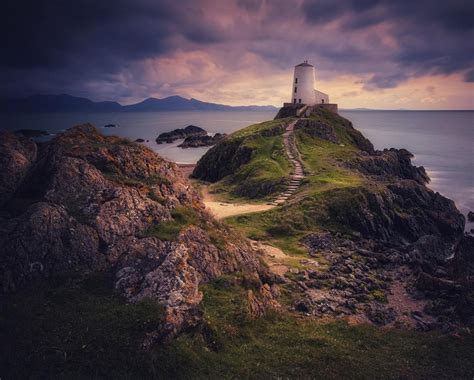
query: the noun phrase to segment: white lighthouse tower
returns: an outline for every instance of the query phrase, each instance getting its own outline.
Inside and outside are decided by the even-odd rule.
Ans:
[[[292,104],[303,104],[307,105],[324,104],[330,103],[328,95],[314,89],[315,75],[314,66],[308,63],[308,61],[304,61],[304,62],[295,66],[291,101]]]

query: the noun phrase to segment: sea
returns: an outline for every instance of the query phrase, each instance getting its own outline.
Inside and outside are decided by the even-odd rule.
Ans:
[[[414,155],[414,163],[419,166],[424,166],[431,179],[429,187],[454,200],[458,208],[465,216],[468,211],[474,211],[474,111],[391,111],[341,110],[340,114],[353,122],[353,125],[372,141],[376,149],[393,148],[405,148]],[[178,111],[180,112],[75,113],[0,114],[0,129],[36,129],[45,130],[53,136],[73,126],[89,122],[99,128],[103,134],[117,135],[134,140],[140,138],[145,140],[145,144],[165,158],[178,163],[195,163],[210,148],[192,148],[184,149],[176,147],[181,141],[169,144],[156,144],[155,139],[161,133],[192,124],[203,128],[210,133],[230,133],[248,125],[275,118],[275,112],[259,111]],[[474,223],[468,223],[467,230],[474,228]],[[105,128],[106,124],[113,124],[117,127]]]

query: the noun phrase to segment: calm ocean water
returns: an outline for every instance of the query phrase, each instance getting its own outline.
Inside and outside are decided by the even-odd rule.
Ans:
[[[432,180],[429,186],[433,189],[454,200],[461,211],[466,214],[468,210],[474,210],[474,112],[456,111],[340,111],[341,115],[351,120],[356,128],[372,141],[377,149],[390,148],[406,148],[415,155],[415,164],[424,166]],[[194,163],[206,152],[208,148],[182,149],[176,146],[180,143],[158,145],[154,142],[159,133],[193,124],[201,127],[212,133],[220,132],[229,133],[253,123],[271,119],[275,116],[273,112],[212,112],[190,111],[185,112],[133,113],[103,113],[79,114],[73,113],[0,115],[0,129],[19,129],[26,128],[46,130],[51,133],[58,133],[74,125],[90,122],[100,128],[104,134],[115,134],[132,139],[142,138],[148,140],[147,145],[166,158],[181,163]],[[107,124],[116,124],[117,128],[101,128]]]

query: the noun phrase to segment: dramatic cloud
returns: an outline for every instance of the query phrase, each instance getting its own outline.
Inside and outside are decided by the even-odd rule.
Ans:
[[[1,4],[0,29],[3,50],[0,65],[0,96],[28,95],[34,93],[68,93],[98,100],[108,99],[130,102],[150,96],[160,97],[175,94],[231,104],[278,104],[288,99],[292,65],[306,58],[316,65],[318,85],[336,101],[355,106],[371,99],[388,99],[387,92],[407,91],[401,98],[408,99],[416,92],[408,87],[427,82],[452,94],[451,87],[460,89],[458,98],[466,99],[462,105],[468,108],[474,73],[473,43],[474,37],[474,3],[469,0],[453,0],[442,2],[427,0],[299,0],[293,1],[271,0],[133,0],[98,1],[94,0],[50,1],[6,0]],[[452,97],[444,100],[432,96],[434,107],[449,107]],[[377,100],[374,106],[386,106]]]

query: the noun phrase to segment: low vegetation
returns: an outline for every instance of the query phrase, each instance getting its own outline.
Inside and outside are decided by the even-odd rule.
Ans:
[[[250,126],[227,136],[223,141],[213,148],[200,160],[193,174],[195,178],[212,182],[220,181],[210,187],[212,192],[224,194],[233,199],[240,198],[254,199],[259,198],[266,198],[282,190],[284,184],[288,179],[291,169],[291,165],[284,153],[283,140],[284,127],[291,119],[286,120],[274,120]]]
[[[203,287],[204,297],[202,308],[206,323],[196,330],[185,333],[168,345],[156,345],[150,352],[140,349],[141,339],[160,322],[161,310],[154,302],[145,301],[135,304],[125,304],[113,294],[105,273],[84,279],[76,278],[62,279],[47,287],[40,284],[33,289],[11,296],[1,314],[1,374],[7,378],[152,378],[346,378],[349,373],[351,378],[473,378],[474,370],[470,361],[474,347],[473,337],[462,333],[457,336],[378,328],[369,326],[351,326],[342,322],[321,323],[308,318],[302,319],[287,313],[270,313],[257,320],[250,320],[247,313],[245,286],[238,285],[242,279],[227,276]]]

